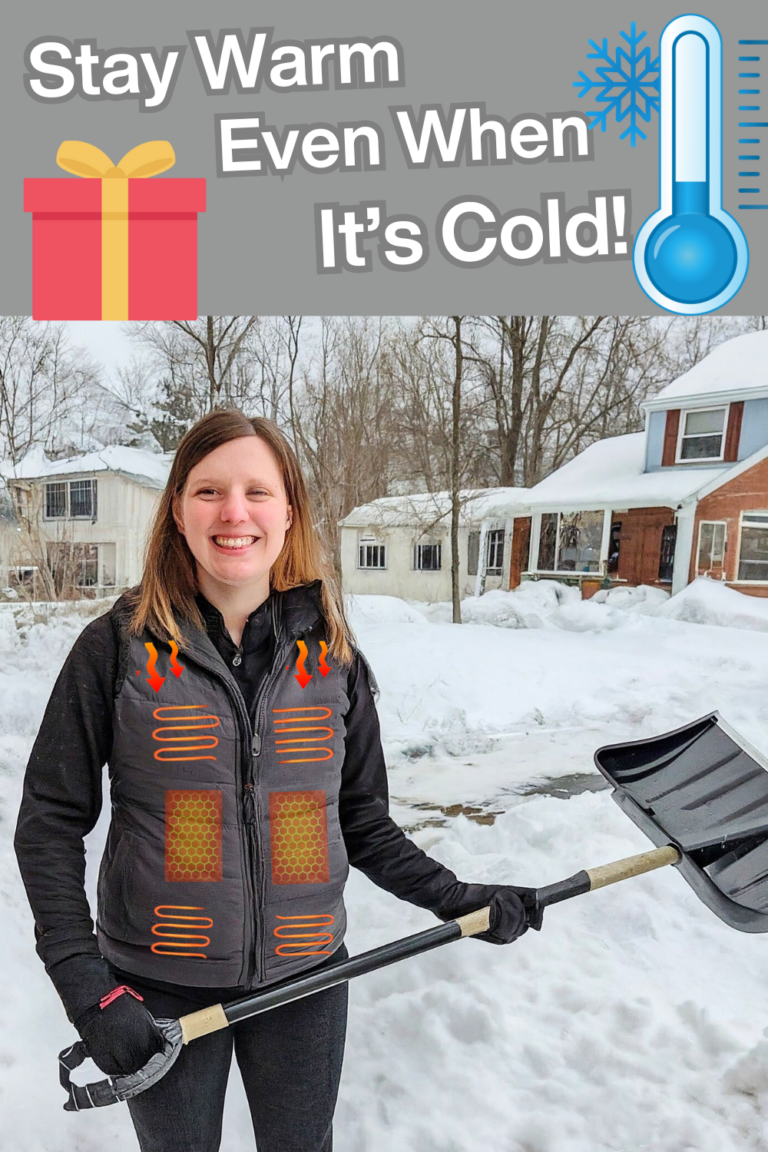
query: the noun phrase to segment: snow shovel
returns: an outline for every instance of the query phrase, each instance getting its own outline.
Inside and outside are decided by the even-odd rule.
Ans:
[[[658,847],[651,851],[577,873],[567,879],[536,890],[537,904],[541,908],[673,863],[709,908],[732,927],[749,932],[768,931],[768,763],[714,713],[672,732],[651,739],[603,747],[594,754],[597,767],[614,788],[613,799]],[[151,1087],[169,1070],[186,1043],[252,1016],[450,942],[489,930],[490,909],[486,907],[447,923],[391,943],[229,1003],[213,1005],[175,1020],[155,1020],[165,1039],[164,1049],[137,1072],[85,1085],[72,1084],[70,1073],[89,1056],[81,1040],[60,1054],[60,1082],[69,1095],[64,1110],[78,1111],[126,1100]]]

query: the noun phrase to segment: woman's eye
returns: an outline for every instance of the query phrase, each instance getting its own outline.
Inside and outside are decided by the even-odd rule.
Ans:
[[[249,495],[265,496],[269,495],[268,491],[262,488],[258,488],[249,490]],[[198,491],[197,495],[217,494],[217,490],[212,488],[207,488]]]

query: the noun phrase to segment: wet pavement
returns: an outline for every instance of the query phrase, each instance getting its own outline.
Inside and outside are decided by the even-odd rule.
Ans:
[[[459,803],[443,806],[435,803],[419,802],[410,802],[392,797],[395,801],[414,812],[423,813],[423,817],[405,821],[403,825],[406,831],[412,832],[431,827],[445,827],[453,817],[464,816],[478,824],[490,825],[514,803],[515,798],[534,796],[547,796],[560,799],[566,799],[587,792],[597,792],[610,787],[605,779],[595,772],[572,774],[525,784],[517,788],[504,789],[504,800],[513,801],[505,807],[501,806],[502,798],[498,796],[484,804],[471,805]]]

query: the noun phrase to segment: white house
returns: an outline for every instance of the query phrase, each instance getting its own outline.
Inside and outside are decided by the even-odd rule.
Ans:
[[[147,450],[122,446],[110,446],[64,460],[48,460],[38,446],[14,467],[6,462],[0,468],[19,518],[17,547],[8,562],[22,578],[44,563],[55,575],[67,566],[76,587],[94,592],[118,591],[139,582],[146,534],[161,490],[165,485],[173,454],[157,454]],[[24,532],[22,525],[30,524],[31,532]]]
[[[676,592],[697,575],[707,574],[751,594],[768,596],[768,332],[754,332],[724,343],[688,372],[645,403],[645,432],[614,437],[594,444],[528,492],[531,519],[517,518],[513,551],[529,555],[526,570],[510,574],[510,587],[527,577],[575,580],[593,590],[607,574],[614,582],[656,584]]]
[[[355,508],[340,522],[341,560],[344,591],[355,594],[384,594],[430,602],[451,598],[451,494],[446,492],[386,497]],[[515,517],[527,511],[527,490],[516,487],[461,491],[460,500],[459,558],[461,595],[469,595],[508,585],[512,531]]]

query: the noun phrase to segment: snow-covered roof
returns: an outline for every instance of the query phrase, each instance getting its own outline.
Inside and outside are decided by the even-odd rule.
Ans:
[[[363,528],[373,526],[389,527],[421,525],[450,517],[451,509],[451,492],[444,491],[436,493],[423,493],[385,497],[355,508],[338,524],[342,527]],[[460,520],[463,524],[480,523],[485,519],[496,518],[501,519],[523,513],[527,510],[529,489],[513,487],[462,490],[460,494],[461,501]]]
[[[721,344],[691,369],[663,389],[645,405],[649,408],[669,408],[671,400],[704,399],[713,402],[741,399],[743,393],[752,396],[768,395],[768,331],[757,331],[736,337]]]
[[[604,508],[674,507],[728,470],[730,464],[714,468],[670,469],[645,473],[645,433],[633,433],[598,441],[530,490],[527,495],[530,506],[537,511],[562,509],[581,510]]]
[[[60,460],[49,460],[40,445],[32,448],[16,466],[7,461],[0,463],[0,473],[11,483],[13,479],[36,480],[49,480],[60,476],[89,475],[98,472],[109,471],[123,475],[146,487],[161,489],[165,487],[174,453],[157,454],[147,450],[118,445],[109,445],[98,450]]]

